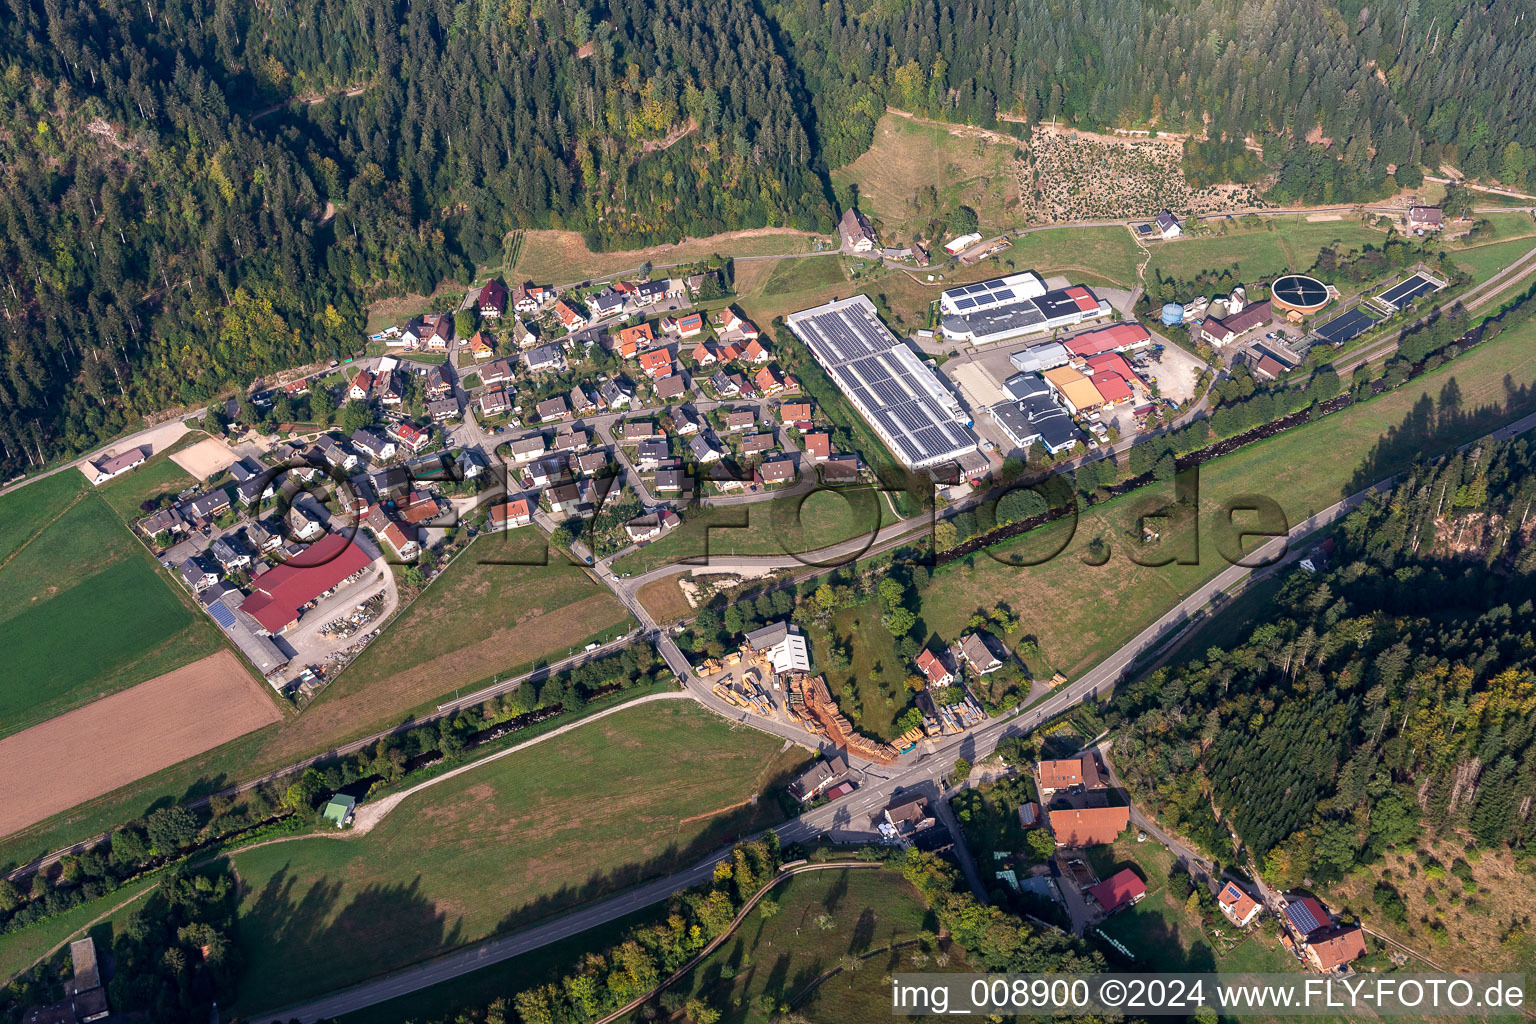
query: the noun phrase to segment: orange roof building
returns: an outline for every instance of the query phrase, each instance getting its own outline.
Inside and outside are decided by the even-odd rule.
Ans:
[[[1217,902],[1223,914],[1237,926],[1242,927],[1250,923],[1262,908],[1247,892],[1233,882],[1228,881],[1218,895]]]
[[[1054,810],[1049,813],[1050,826],[1058,847],[1080,847],[1112,843],[1129,826],[1129,807],[1106,807],[1096,808]]]
[[[1036,766],[1038,788],[1042,796],[1061,790],[1067,790],[1080,787],[1086,790],[1101,790],[1107,788],[1108,783],[1100,771],[1097,756],[1090,750],[1077,758],[1039,761]]]
[[[1306,953],[1308,959],[1319,971],[1330,972],[1345,966],[1354,959],[1365,954],[1367,950],[1362,930],[1355,926],[1340,926],[1326,929],[1315,934],[1307,940]]]

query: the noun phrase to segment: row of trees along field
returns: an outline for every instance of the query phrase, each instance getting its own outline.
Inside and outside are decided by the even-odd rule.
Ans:
[[[1327,884],[1394,845],[1415,843],[1425,825],[1435,831],[1461,830],[1483,848],[1515,847],[1521,858],[1536,826],[1529,813],[1536,790],[1536,663],[1530,628],[1536,584],[1536,445],[1524,440],[1484,444],[1466,453],[1415,467],[1393,491],[1372,500],[1345,519],[1331,564],[1314,574],[1294,570],[1281,586],[1261,626],[1231,651],[1213,648],[1187,665],[1164,668],[1116,693],[1108,710],[1122,732],[1114,750],[1117,766],[1139,799],[1224,862],[1235,854],[1213,804],[1276,885],[1295,885],[1305,876]]]
[[[778,0],[761,8],[744,0],[618,0],[605,4],[510,0],[455,5],[415,0],[306,0],[275,6],[220,0],[167,0],[161,3],[9,0],[0,27],[1,236],[0,471],[7,473],[81,450],[134,424],[142,413],[201,400],[253,375],[355,346],[371,298],[421,292],[504,259],[503,239],[516,227],[572,227],[607,249],[765,225],[831,230],[826,172],[863,152],[887,104],[954,121],[1063,119],[1088,128],[1135,123],[1209,130],[1212,143],[1192,153],[1193,174],[1250,178],[1260,171],[1241,139],[1255,139],[1281,199],[1348,200],[1386,189],[1389,167],[1448,162],[1519,185],[1531,179],[1536,80],[1507,70],[1536,65],[1536,42],[1512,7],[1440,0],[1315,0],[1286,6],[1248,0],[1139,6],[1126,1],[926,0],[898,6],[836,0]]]

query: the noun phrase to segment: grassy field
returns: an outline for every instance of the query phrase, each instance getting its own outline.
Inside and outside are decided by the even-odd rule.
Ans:
[[[132,472],[100,486],[97,490],[124,522],[130,526],[146,514],[141,506],[145,502],[166,495],[172,496],[199,483],[195,478],[170,459],[169,455],[205,439],[208,435],[201,431],[190,431],[165,451],[157,453],[142,466]]]
[[[720,234],[700,239],[690,239],[676,245],[664,245],[634,250],[592,252],[578,233],[570,231],[534,230],[525,232],[523,246],[516,266],[506,271],[507,279],[530,280],[543,284],[563,285],[639,267],[646,263],[661,265],[693,262],[714,256],[778,255],[812,251],[817,236],[790,229],[766,228]]]
[[[829,637],[826,631],[814,627],[810,632],[815,664],[822,667],[833,694],[841,693],[846,686],[857,690],[861,711],[854,723],[860,730],[883,740],[893,740],[896,736],[895,722],[912,697],[903,684],[907,674],[914,670],[895,650],[893,636],[880,623],[881,610],[878,603],[870,602],[841,610],[832,621],[832,632],[845,641],[851,640],[852,655],[848,667],[843,669],[831,668],[828,655]]]
[[[1099,661],[1160,615],[1178,595],[1187,594],[1226,567],[1214,528],[1222,502],[1245,495],[1266,495],[1277,501],[1291,525],[1405,465],[1419,451],[1439,451],[1475,437],[1536,407],[1528,392],[1518,408],[1507,409],[1505,375],[1516,389],[1536,383],[1536,323],[1526,323],[1398,390],[1315,423],[1297,428],[1204,465],[1200,477],[1200,524],[1197,565],[1142,566],[1130,558],[1135,523],[1153,494],[1172,497],[1167,485],[1090,508],[1075,522],[1063,520],[938,570],[922,593],[920,627],[949,638],[958,633],[978,606],[1006,602],[1022,620],[1019,632],[1006,639],[1010,645],[1021,635],[1037,636],[1045,662],[1073,676]],[[1459,389],[1462,411],[1489,410],[1487,417],[1446,417],[1429,440],[1397,439],[1401,424],[1416,417],[1453,379]],[[1093,539],[1102,537],[1112,549],[1107,563],[1096,567],[1084,563]],[[1166,526],[1165,546],[1193,551],[1182,532]]]
[[[0,735],[8,735],[90,701],[194,661],[220,648],[217,630],[194,609],[191,599],[158,573],[153,560],[119,520],[113,509],[76,473],[59,474],[60,481],[73,478],[71,490],[51,479],[15,492],[0,501],[0,522],[14,522],[31,533],[13,546],[0,568],[0,641],[8,653],[4,684],[0,684]]]
[[[689,573],[683,572],[647,583],[638,590],[637,597],[648,613],[659,623],[666,623],[689,616],[693,611],[679,586],[679,580],[687,577]]]
[[[1474,215],[1476,220],[1487,221],[1492,228],[1491,236],[1479,239],[1471,244],[1489,241],[1495,241],[1536,235],[1536,222],[1529,213],[1522,211],[1511,211],[1506,213],[1487,213]]]
[[[91,487],[80,472],[67,470],[33,483],[0,498],[0,572],[14,553],[48,525],[57,516]]]
[[[687,865],[724,841],[773,823],[780,814],[776,800],[756,800],[803,762],[803,752],[683,702],[636,707],[443,783],[404,802],[365,837],[318,837],[269,845],[232,855],[244,887],[238,929],[245,965],[239,988],[250,1001],[243,1014],[310,997],[495,933],[524,927],[573,905]]]
[[[915,948],[889,948],[914,941],[920,931],[934,928],[931,915],[919,893],[892,871],[863,869],[811,873],[790,878],[770,895],[779,908],[770,918],[752,912],[733,936],[675,986],[681,996],[698,999],[722,1013],[720,1024],[758,1024],[778,1015],[764,1010],[764,996],[777,1005],[792,1004],[807,1020],[857,1024],[880,1024],[891,1020],[889,973],[918,969],[912,958]],[[816,983],[823,974],[837,969],[846,955],[860,958],[858,968]],[[945,971],[968,969],[958,949],[952,949]]]
[[[615,572],[636,576],[671,563],[690,560],[702,563],[706,556],[795,554],[809,552],[859,536],[870,537],[882,526],[896,521],[894,516],[874,489],[848,488],[832,491],[816,491],[806,495],[793,495],[761,503],[694,510],[685,520],[683,526],[664,538],[614,562]]]
[[[853,162],[832,172],[832,180],[840,193],[852,185],[857,185],[860,208],[877,223],[883,245],[912,240],[935,217],[946,219],[964,204],[977,212],[983,232],[1004,226],[1010,206],[1016,206],[1016,181],[1010,169],[1015,148],[971,134],[964,128],[927,124],[887,112],[877,124],[870,148]],[[926,194],[931,187],[937,200],[936,206],[928,204]]]
[[[1182,872],[1170,878],[1175,863],[1171,853],[1154,840],[1139,844],[1123,838],[1111,846],[1093,848],[1091,859],[1101,879],[1128,866],[1145,880],[1148,894],[1139,903],[1108,918],[1100,927],[1103,933],[1125,945],[1136,959],[1131,969],[1140,972],[1212,972],[1299,973],[1300,965],[1280,947],[1276,938],[1262,934],[1258,926],[1250,926],[1245,936],[1218,914],[1208,929],[1199,916],[1186,911],[1188,880]]]
[[[1199,235],[1153,246],[1147,273],[1149,281],[1158,275],[1176,280],[1190,280],[1205,271],[1229,269],[1242,280],[1253,282],[1266,281],[1285,272],[1303,272],[1314,263],[1321,248],[1332,246],[1341,251],[1361,248],[1367,244],[1381,245],[1387,233],[1354,220],[1310,222],[1299,216],[1265,218],[1259,227],[1232,226],[1225,235]]]
[[[1529,238],[1516,238],[1502,241],[1489,242],[1454,252],[1452,258],[1455,264],[1469,274],[1478,282],[1485,281],[1499,271],[1513,263],[1536,246],[1536,240]]]
[[[1078,228],[1072,227],[1034,231],[1014,239],[1012,248],[1001,255],[1001,259],[1009,261],[1018,269],[1035,269],[1043,276],[1066,275],[1076,282],[1117,285],[1128,288],[1136,283],[1136,269],[1142,257],[1128,231],[1123,226]]]
[[[778,296],[811,290],[819,290],[844,283],[848,280],[837,255],[772,261],[773,269],[764,284],[764,292]]]

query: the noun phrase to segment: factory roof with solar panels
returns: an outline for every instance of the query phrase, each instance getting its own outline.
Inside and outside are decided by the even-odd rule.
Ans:
[[[1028,271],[945,290],[940,298],[942,332],[948,340],[984,344],[1030,334],[1044,333],[1110,314],[1110,307],[1082,285],[1048,291],[1037,273]]]
[[[785,323],[903,464],[914,470],[939,465],[977,448],[962,406],[934,372],[888,330],[868,297],[857,295],[786,316]]]

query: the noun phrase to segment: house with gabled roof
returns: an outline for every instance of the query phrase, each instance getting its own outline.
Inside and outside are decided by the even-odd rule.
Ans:
[[[538,309],[549,297],[549,291],[530,282],[524,282],[514,289],[512,295],[512,302],[514,310],[520,314],[529,315],[535,313]]]
[[[494,347],[491,334],[482,329],[475,332],[469,340],[468,347],[473,358],[478,361],[488,360],[494,356]]]
[[[788,456],[782,456],[766,460],[758,467],[757,474],[763,484],[768,485],[777,485],[793,481],[796,475],[795,462],[793,458]]]
[[[773,450],[776,446],[774,436],[770,431],[748,435],[742,439],[742,453],[747,456],[759,455]]]
[[[603,383],[599,390],[600,395],[608,409],[615,411],[627,407],[634,401],[634,387],[627,381],[621,378],[614,378]]]
[[[707,464],[717,462],[723,457],[723,453],[715,447],[704,434],[700,433],[692,438],[689,443],[690,450],[697,461],[702,464]]]
[[[944,657],[925,648],[919,654],[916,659],[916,665],[926,680],[929,688],[941,688],[951,685],[955,678],[954,673],[946,662]]]
[[[707,341],[701,341],[690,352],[690,359],[698,366],[708,366],[717,363],[718,357],[714,345]]]
[[[990,646],[980,634],[972,633],[963,636],[955,646],[957,654],[978,674],[985,675],[1000,669],[1004,663],[993,652]]]
[[[502,388],[497,388],[482,392],[477,399],[477,403],[482,414],[486,416],[494,416],[505,415],[511,411],[511,402],[506,390]]]
[[[1346,970],[1350,962],[1368,952],[1362,929],[1355,925],[1330,927],[1307,938],[1305,949],[1305,954],[1310,964],[1316,969],[1326,973]]]
[[[673,371],[672,356],[666,348],[657,348],[639,354],[639,363],[642,371],[654,379],[671,375]]]
[[[498,279],[493,278],[484,285],[480,291],[477,299],[477,303],[481,317],[487,319],[499,319],[506,310],[509,296],[507,287]]]
[[[437,400],[452,394],[454,387],[442,365],[433,365],[428,367],[423,379],[423,393],[428,400]]]
[[[1054,810],[1049,812],[1050,827],[1058,847],[1076,848],[1112,843],[1129,826],[1129,807],[1104,807]]]
[[[1244,927],[1257,917],[1261,910],[1260,904],[1235,882],[1228,880],[1222,887],[1217,896],[1217,903],[1222,913],[1236,926]]]
[[[413,454],[417,453],[429,444],[431,439],[430,431],[418,427],[408,421],[400,421],[390,426],[389,433],[398,443],[400,447]]]
[[[360,369],[351,380],[348,392],[349,400],[363,401],[369,399],[374,385],[374,374],[367,369]]]
[[[480,369],[479,375],[483,384],[488,385],[495,385],[509,383],[515,379],[515,360],[510,357],[503,357],[490,362]]]
[[[526,353],[525,360],[527,367],[531,372],[550,371],[558,371],[564,368],[565,362],[561,346],[555,343],[548,343],[534,348]]]
[[[764,364],[770,361],[772,357],[768,349],[756,338],[752,338],[742,350],[742,358],[749,362],[757,364]]]
[[[733,378],[721,370],[712,375],[709,379],[710,384],[721,397],[735,397],[740,395],[740,389]]]
[[[704,319],[702,313],[692,313],[675,319],[675,328],[678,334],[683,338],[695,337],[703,332],[705,327]]]
[[[375,461],[382,462],[393,458],[397,450],[396,444],[383,433],[375,428],[365,427],[355,431],[351,437],[352,445]]]
[[[771,396],[783,390],[785,386],[783,379],[776,370],[771,367],[763,367],[757,371],[754,377],[754,383],[758,391],[767,396]]]
[[[1088,894],[1097,902],[1107,915],[1113,914],[1140,901],[1147,893],[1145,882],[1130,868],[1125,868],[1087,890]]]
[[[1099,791],[1107,789],[1109,785],[1107,774],[1102,771],[1096,751],[1088,750],[1076,757],[1067,759],[1043,760],[1036,763],[1036,786],[1042,799],[1047,799],[1055,792]]]
[[[487,525],[491,531],[503,531],[529,525],[532,521],[532,508],[527,498],[519,498],[493,504],[489,507]]]
[[[657,401],[662,402],[674,401],[686,395],[688,389],[686,377],[680,373],[672,373],[657,380],[654,386]]]
[[[543,422],[553,422],[561,420],[569,415],[569,408],[563,396],[556,396],[537,404],[535,410],[537,419]]]
[[[447,397],[442,399],[428,401],[425,408],[428,416],[436,423],[441,423],[460,416],[459,404],[456,398]]]
[[[749,409],[727,411],[725,418],[726,431],[737,432],[753,428],[756,423],[755,411]]]

